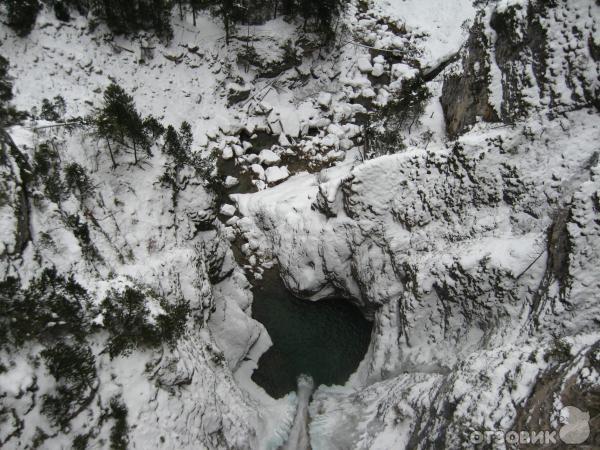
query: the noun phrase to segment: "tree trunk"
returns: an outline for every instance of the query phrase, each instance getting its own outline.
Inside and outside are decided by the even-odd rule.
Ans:
[[[117,165],[115,161],[111,146],[110,147],[110,142],[108,138],[106,140],[109,151],[110,156],[113,166],[113,171],[117,166]]]
[[[192,10],[193,20],[193,24],[195,28],[196,26],[196,9],[193,5]]]
[[[229,45],[230,35],[230,29],[229,31],[230,26],[229,21],[229,19],[225,14],[224,19],[224,23],[225,31],[226,37],[225,35],[226,41],[226,45]]]
[[[137,156],[137,149],[135,141],[133,143],[134,159],[134,165],[137,165],[138,161]]]

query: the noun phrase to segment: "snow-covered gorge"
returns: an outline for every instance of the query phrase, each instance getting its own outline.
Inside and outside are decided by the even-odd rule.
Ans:
[[[515,404],[526,399],[535,378],[549,366],[541,356],[552,343],[552,335],[569,336],[581,346],[597,332],[595,294],[596,284],[590,271],[599,247],[588,238],[573,243],[574,254],[588,255],[570,267],[569,286],[553,272],[561,241],[546,243],[547,233],[569,233],[573,225],[560,225],[560,214],[551,215],[543,206],[553,188],[540,181],[550,169],[556,178],[577,184],[576,192],[588,191],[599,180],[579,175],[596,150],[593,144],[599,131],[587,111],[570,115],[568,125],[580,143],[587,141],[587,152],[576,152],[571,159],[561,151],[571,139],[558,124],[544,126],[544,143],[528,142],[513,129],[477,130],[462,137],[454,147],[428,151],[417,149],[376,159],[352,168],[341,166],[322,172],[319,176],[299,175],[268,191],[236,197],[241,213],[253,218],[257,228],[264,230],[265,245],[277,256],[285,282],[294,292],[313,299],[341,292],[375,318],[370,352],[346,389],[318,388],[312,407],[313,448],[386,448],[407,445],[415,432],[428,434],[416,427],[421,419],[454,399],[463,405],[461,420],[474,425],[482,413],[485,426],[491,427],[501,417],[515,417]],[[380,408],[408,395],[407,411],[375,414],[364,403],[366,394]],[[454,446],[474,427],[446,434],[447,445]],[[439,431],[452,426],[456,416],[446,422],[438,418]],[[494,394],[484,403],[478,403],[482,390]],[[380,423],[382,436],[371,430],[372,423]],[[513,150],[509,153],[497,148],[497,141]],[[404,423],[405,432],[387,420]],[[369,394],[355,392],[367,385]],[[338,435],[350,440],[337,444]],[[557,207],[563,201],[557,192]],[[358,428],[350,436],[345,430]],[[512,382],[520,388],[511,392]]]
[[[206,15],[194,29],[189,20],[176,23],[174,41],[167,45],[147,36],[155,56],[143,64],[138,61],[138,41],[91,30],[82,16],[65,25],[44,10],[31,36],[20,39],[6,29],[0,52],[10,58],[17,107],[29,110],[57,94],[64,96],[69,116],[85,115],[98,105],[103,88],[114,78],[131,91],[139,108],[177,126],[184,118],[192,123],[197,153],[216,153],[231,169],[218,196],[190,170],[182,170],[178,195],[160,182],[168,158],[158,148],[137,167],[123,161],[112,171],[108,155],[86,130],[55,128],[56,123],[30,121],[7,130],[18,150],[4,136],[0,161],[2,189],[0,268],[4,278],[17,277],[25,285],[50,266],[85,288],[95,312],[109,291],[133,286],[150,292],[148,310],[154,319],[163,311],[159,299],[189,301],[191,314],[177,345],[160,345],[112,358],[106,353],[102,313],[92,317],[97,328],[87,342],[96,364],[90,399],[64,429],[50,422],[41,409],[44,397],[58,386],[39,356],[43,346],[33,342],[13,352],[2,350],[0,444],[11,449],[40,444],[49,448],[69,447],[77,442],[104,449],[122,423],[113,399],[126,406],[126,438],[132,448],[279,448],[293,434],[304,438],[302,426],[293,427],[298,401],[295,393],[275,401],[251,381],[251,373],[271,342],[262,325],[252,319],[251,285],[276,266],[289,290],[310,302],[336,295],[354,303],[373,323],[371,342],[364,360],[345,386],[318,386],[303,413],[313,449],[459,448],[472,446],[471,431],[555,429],[564,404],[595,412],[599,381],[598,270],[600,263],[598,125],[598,5],[592,0],[545,2],[506,1],[488,2],[429,0],[350,2],[332,50],[312,51],[310,37],[297,38],[295,26],[280,19],[253,28],[255,49],[263,58],[254,66],[236,58],[246,43],[224,44],[220,27]],[[404,145],[364,158],[364,114],[380,108],[420,74],[431,94],[418,118],[403,128]],[[96,194],[85,199],[73,192],[56,202],[27,176],[40,143],[58,148],[59,174],[73,161],[87,169]],[[292,40],[299,59],[290,70],[282,58],[285,42]],[[282,72],[264,74],[272,65]]]
[[[452,143],[410,146],[399,154],[384,156],[362,163],[350,162],[313,174],[299,174],[280,186],[255,194],[234,196],[241,214],[253,220],[243,228],[251,240],[259,240],[261,251],[276,258],[287,286],[298,295],[313,300],[341,293],[375,319],[371,347],[360,368],[345,388],[318,388],[311,405],[312,448],[456,448],[469,442],[471,432],[479,430],[510,430],[536,416],[548,427],[566,403],[591,408],[584,394],[597,384],[598,368],[589,368],[598,352],[598,286],[594,272],[598,265],[598,221],[595,207],[598,185],[598,112],[587,107],[598,94],[598,59],[585,59],[590,48],[577,34],[588,29],[591,42],[597,42],[597,6],[589,2],[557,5],[539,30],[537,3],[501,3],[481,10],[457,62],[446,70],[443,100],[449,132],[456,132],[455,119],[461,124],[521,117],[514,126],[475,125]],[[557,378],[553,394],[535,405],[528,399],[542,388],[544,378]],[[570,345],[569,355],[553,360],[562,339]],[[579,384],[578,395],[567,395],[559,382]],[[542,60],[534,43],[541,37],[549,40]],[[579,25],[565,32],[565,24],[575,22]],[[550,40],[568,42],[561,49]],[[474,90],[484,97],[469,97]],[[493,441],[502,448],[507,442]]]

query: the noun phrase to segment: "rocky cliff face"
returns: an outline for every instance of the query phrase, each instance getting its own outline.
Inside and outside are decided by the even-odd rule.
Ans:
[[[365,358],[346,386],[318,386],[308,407],[308,434],[313,449],[459,448],[473,446],[481,432],[558,430],[561,409],[569,404],[590,413],[592,429],[598,429],[599,359],[600,171],[598,151],[599,6],[594,0],[469,2],[407,0],[349,4],[332,47],[316,52],[314,37],[297,37],[294,25],[278,20],[255,28],[251,42],[223,47],[215,23],[203,16],[200,34],[186,21],[177,24],[175,43],[156,43],[155,56],[141,66],[128,50],[134,43],[89,31],[84,18],[63,26],[43,13],[28,42],[7,33],[18,107],[31,109],[45,94],[37,81],[52,73],[53,89],[65,97],[73,115],[87,114],[106,80],[118,79],[134,93],[138,104],[168,121],[192,120],[198,154],[216,154],[221,185],[214,190],[189,167],[177,172],[177,190],[161,181],[169,161],[158,143],[138,167],[121,161],[114,171],[107,153],[87,129],[33,119],[0,135],[0,261],[3,332],[8,344],[0,343],[0,444],[8,448],[129,445],[144,448],[276,448],[285,442],[292,426],[297,401],[294,393],[276,402],[250,381],[250,373],[270,343],[263,327],[251,318],[252,298],[249,279],[259,284],[264,270],[276,266],[289,290],[310,302],[336,295],[356,304],[373,323],[372,340]],[[133,347],[122,354],[110,354],[115,314],[105,300],[124,301],[138,300],[144,329],[166,331],[156,324],[179,323],[177,339]],[[58,343],[67,345],[89,370],[83,381],[50,358]],[[47,400],[74,387],[86,395],[65,397],[70,420],[53,420]],[[373,124],[375,138],[382,152],[367,152],[364,125]],[[67,182],[75,162],[88,177],[86,186]],[[8,320],[23,304],[29,308],[25,325]],[[183,303],[189,307],[183,324],[170,312]],[[482,447],[507,448],[513,444],[496,437]],[[78,63],[77,53],[90,51],[94,61]]]
[[[0,161],[2,172],[2,198],[0,202],[0,206],[3,215],[7,220],[2,241],[3,247],[0,253],[4,256],[19,254],[23,251],[30,239],[30,221],[29,202],[26,183],[24,179],[30,169],[25,158],[14,144],[10,136],[5,132],[1,136],[0,149]]]
[[[23,448],[37,441],[47,446],[114,445],[117,438],[135,445],[195,448],[200,441],[213,448],[252,448],[257,445],[258,412],[233,379],[231,371],[256,340],[261,330],[233,300],[226,318],[216,316],[231,291],[235,293],[242,308],[249,296],[248,283],[234,263],[229,246],[218,230],[196,232],[197,215],[211,206],[211,197],[199,183],[190,183],[180,192],[178,205],[173,209],[171,194],[154,185],[151,178],[126,181],[122,175],[90,170],[89,175],[96,195],[83,197],[79,191],[64,192],[55,200],[51,182],[38,173],[40,161],[33,152],[33,140],[50,138],[58,152],[51,171],[60,181],[65,176],[67,163],[80,157],[78,141],[81,135],[61,131],[41,132],[18,127],[11,130],[17,144],[5,133],[2,147],[3,197],[2,311],[3,329],[2,358],[2,423],[0,441],[4,447]],[[136,349],[131,355],[108,356],[103,325],[107,313],[102,302],[107,293],[125,288],[137,289],[145,294],[149,317],[182,300],[190,306],[183,334],[175,343]],[[60,398],[61,403],[82,402],[69,421],[49,414],[47,398],[64,383],[77,393],[73,384],[57,372],[50,375],[43,363],[43,348],[53,348],[61,342],[90,350],[94,364],[90,398]],[[55,301],[72,302],[69,285],[62,301],[48,294],[34,294],[29,298],[25,286],[36,284],[41,270],[56,267],[60,276],[66,273],[88,301],[80,319],[72,319]],[[241,344],[239,352],[224,337],[232,325]],[[27,322],[23,328],[5,321],[15,314]],[[120,422],[114,405],[122,403],[127,421]],[[24,287],[21,295],[12,291],[13,281]],[[54,322],[44,320],[45,308],[49,308]],[[225,357],[221,349],[229,345],[233,349]],[[136,203],[127,199],[133,193]]]
[[[513,123],[534,113],[557,115],[570,110],[587,107],[598,107],[598,59],[595,53],[597,23],[596,6],[593,2],[542,2],[519,2],[499,3],[481,9],[470,31],[470,36],[461,50],[461,62],[452,70],[446,74],[441,98],[449,135],[455,136],[477,121],[478,116],[489,122],[500,120],[505,123]]]
[[[598,210],[593,207],[597,193],[597,113],[598,65],[591,54],[597,28],[598,6],[593,2],[515,2],[486,5],[476,16],[457,63],[442,74],[441,102],[449,135],[458,138],[441,146],[413,147],[393,155],[322,171],[318,177],[299,175],[283,188],[236,198],[242,215],[252,218],[256,229],[279,264],[286,284],[299,295],[315,300],[336,292],[356,303],[375,321],[370,351],[347,391],[319,388],[311,407],[313,448],[456,448],[470,443],[470,433],[479,430],[525,430],[539,417],[544,387],[551,383],[555,401],[546,400],[546,427],[557,419],[558,411],[567,404],[591,408],[582,395],[592,389],[587,377],[597,377],[598,366],[580,355],[596,352],[597,327],[593,272],[597,264]],[[305,195],[289,196],[292,183]],[[508,445],[503,439],[494,443],[501,447]]]

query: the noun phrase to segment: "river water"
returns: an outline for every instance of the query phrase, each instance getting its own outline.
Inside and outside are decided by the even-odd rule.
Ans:
[[[359,310],[347,300],[340,298],[334,298],[313,302],[296,298],[285,287],[277,274],[277,270],[272,269],[265,272],[263,278],[254,289],[253,317],[265,326],[274,344],[259,360],[259,366],[252,375],[252,379],[273,397],[279,398],[296,389],[298,376],[302,374],[310,375],[314,380],[316,388],[322,384],[344,384],[363,358],[370,342],[371,323],[364,318]]]

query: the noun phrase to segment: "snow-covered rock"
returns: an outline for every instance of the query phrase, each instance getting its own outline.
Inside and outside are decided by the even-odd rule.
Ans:
[[[392,78],[395,80],[409,79],[415,77],[419,73],[417,69],[403,63],[397,63],[392,65],[391,72]]]
[[[265,178],[265,171],[263,167],[259,164],[252,164],[251,167],[251,169],[253,172],[259,179],[264,180]]]
[[[235,144],[231,147],[233,147],[233,151],[237,157],[241,156],[245,153],[245,149],[242,146]]]
[[[279,163],[281,159],[280,158],[276,153],[269,149],[264,149],[266,150],[262,150],[259,154],[259,157],[260,163],[269,166],[269,165],[273,165]]]
[[[226,204],[222,205],[220,210],[220,214],[230,217],[234,215],[236,210],[235,206],[234,206],[230,204]]]
[[[222,26],[201,13],[197,26],[174,19],[174,38],[168,46],[148,33],[104,39],[105,25],[91,29],[86,18],[76,14],[68,24],[56,21],[52,9],[43,8],[29,37],[18,37],[5,23],[0,24],[17,110],[39,110],[42,98],[65,97],[68,117],[85,116],[102,102],[102,90],[112,79],[133,96],[138,109],[176,127],[185,119],[192,124],[194,158],[216,153],[224,159],[237,158],[225,183],[258,192],[233,195],[234,206],[190,165],[174,167],[172,157],[161,152],[161,137],[135,166],[128,152],[118,150],[114,169],[104,142],[93,139],[88,129],[56,127],[56,123],[34,119],[10,128],[0,138],[0,265],[3,303],[10,301],[15,281],[41,289],[34,281],[48,268],[82,286],[86,299],[68,296],[69,304],[94,312],[93,327],[78,348],[92,352],[95,372],[68,427],[51,422],[44,407],[62,384],[48,370],[41,350],[59,341],[31,338],[17,348],[3,341],[0,380],[0,445],[4,448],[69,448],[86,440],[89,448],[107,447],[118,424],[117,404],[126,407],[126,440],[134,448],[281,449],[291,429],[299,396],[271,399],[252,382],[251,373],[271,342],[263,326],[252,319],[252,291],[244,270],[260,285],[263,270],[275,262],[283,280],[296,295],[313,300],[334,296],[354,302],[373,323],[372,339],[366,357],[345,386],[318,387],[310,400],[304,391],[292,435],[309,439],[313,449],[472,448],[471,433],[483,430],[557,430],[564,401],[590,413],[598,392],[598,269],[600,265],[598,129],[599,5],[593,0],[564,2],[520,1],[375,0],[359,8],[352,4],[338,17],[354,43],[310,53],[312,37],[296,35],[296,25],[277,18],[248,30],[256,59],[243,68],[244,41],[222,45]],[[129,354],[111,358],[107,349],[107,317],[103,302],[110,290],[138,287],[151,323],[171,307],[190,304],[183,334],[174,343],[132,349]],[[399,108],[397,128],[402,142],[367,153],[361,144],[363,118],[406,88],[427,97],[421,108]],[[73,184],[73,162],[83,167],[93,187],[86,193]],[[139,65],[138,43],[156,54]],[[64,326],[56,313],[43,332]],[[59,153],[46,167],[40,149]],[[4,334],[14,322],[0,318]],[[294,163],[282,168],[279,153]],[[41,320],[27,321],[28,333]],[[255,142],[260,155],[247,152]],[[510,448],[504,440],[491,447]],[[591,430],[598,420],[590,415]]]
[[[367,56],[360,56],[357,61],[357,66],[360,72],[364,73],[368,73],[372,72],[373,68],[373,66],[369,57]]]
[[[237,177],[230,176],[227,176],[224,182],[224,185],[227,187],[231,187],[235,186],[240,183]]]
[[[285,179],[289,177],[289,173],[286,167],[270,166],[265,171],[265,175],[267,183],[271,184]]]
[[[239,84],[235,83],[230,83],[227,85],[228,95],[228,101],[230,105],[241,102],[247,99],[250,95],[252,88],[247,86],[243,86]]]
[[[378,77],[382,76],[385,72],[385,70],[383,64],[379,63],[375,63],[371,72],[372,76],[377,77]]]
[[[320,92],[317,101],[320,106],[328,109],[332,102],[332,96],[330,93],[326,92]]]
[[[321,144],[326,147],[333,147],[338,145],[339,143],[339,139],[338,135],[331,133],[327,135],[322,139]]]
[[[279,145],[283,147],[288,147],[291,145],[290,141],[287,136],[283,133],[282,132],[279,136],[278,141]]]
[[[296,138],[300,135],[300,121],[298,116],[296,113],[288,111],[280,118],[283,130],[283,133],[289,136]]]
[[[223,148],[222,153],[222,158],[225,160],[229,160],[233,158],[234,156],[234,152],[232,148],[228,146],[227,146]]]

